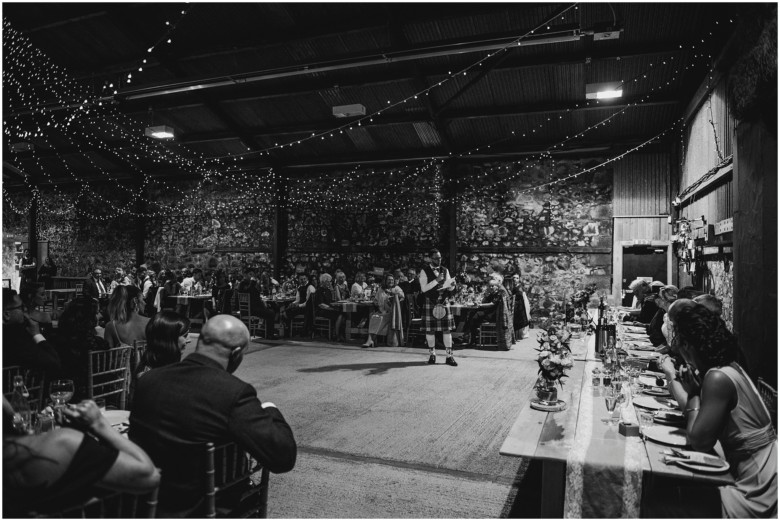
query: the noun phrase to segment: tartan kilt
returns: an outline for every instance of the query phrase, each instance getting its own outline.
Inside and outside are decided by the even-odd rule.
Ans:
[[[445,304],[446,312],[445,316],[441,319],[436,319],[433,315],[433,309],[437,303],[435,300],[425,299],[423,310],[423,323],[422,330],[428,333],[433,333],[438,331],[449,332],[455,329],[454,319],[451,311],[449,305]]]

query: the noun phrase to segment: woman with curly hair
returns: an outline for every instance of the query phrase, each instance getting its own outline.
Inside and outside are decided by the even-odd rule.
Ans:
[[[777,517],[777,436],[771,422],[770,414],[750,378],[736,361],[739,349],[735,338],[728,330],[722,320],[703,305],[695,304],[670,308],[668,326],[672,346],[678,350],[685,362],[677,371],[668,356],[659,362],[670,383],[669,388],[681,407],[686,418],[688,443],[697,451],[710,451],[719,440],[736,484],[719,488],[724,517]]]
[[[141,305],[141,290],[135,286],[119,285],[111,295],[107,309],[110,321],[106,324],[104,338],[111,348],[123,345],[133,346],[135,341],[146,339],[145,330],[150,319],[139,314],[139,309]]]

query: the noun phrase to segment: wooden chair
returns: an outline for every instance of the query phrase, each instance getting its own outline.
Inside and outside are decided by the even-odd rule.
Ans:
[[[99,497],[94,497],[84,503],[65,508],[60,512],[42,515],[35,513],[30,513],[30,517],[43,518],[94,518],[98,519],[139,518],[155,518],[157,506],[159,488],[155,488],[151,493],[140,495],[118,492],[110,492]]]
[[[479,347],[492,346],[498,346],[497,337],[497,327],[495,322],[483,322],[480,326],[478,335],[477,344]]]
[[[778,394],[776,390],[759,377],[757,387],[760,395],[770,414],[773,427],[777,430],[777,400]]]
[[[409,320],[407,325],[406,340],[407,345],[412,346],[417,338],[425,338],[425,334],[422,330],[423,322],[423,318],[417,316],[417,310],[414,301],[417,295],[414,295],[406,299],[409,313],[408,312]]]
[[[88,362],[87,389],[87,395],[89,399],[110,398],[118,403],[114,404],[120,409],[125,409],[129,382],[130,358],[134,347],[124,346],[106,350],[89,351]]]
[[[147,342],[144,340],[134,340],[132,351],[130,357],[130,374],[134,375],[140,364],[146,349]]]
[[[242,320],[249,330],[251,336],[256,336],[257,330],[262,326],[263,336],[267,337],[265,320],[260,317],[252,315],[251,310],[251,301],[250,294],[239,292],[238,295],[238,306],[241,320]]]
[[[28,401],[31,411],[38,411],[44,406],[45,373],[41,371],[30,369],[25,369],[20,366],[8,366],[3,368],[3,393],[6,398],[10,400],[13,393],[13,380],[15,376],[20,375],[24,376],[25,385],[29,393]]]
[[[330,340],[331,336],[332,325],[331,320],[325,317],[319,316],[315,316],[313,324],[313,330],[312,337],[315,333],[325,337],[326,339]]]
[[[223,517],[233,518],[238,517],[245,518],[252,517],[267,518],[267,508],[269,473],[268,469],[258,467],[253,459],[240,447],[234,443],[228,443],[217,446],[210,442],[205,447],[206,467],[204,517],[208,518]],[[251,480],[251,486],[241,493],[237,504],[217,507],[219,496],[228,493],[232,488],[248,482],[252,476],[260,473],[258,481]]]

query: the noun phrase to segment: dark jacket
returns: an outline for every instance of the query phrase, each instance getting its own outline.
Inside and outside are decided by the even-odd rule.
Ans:
[[[151,370],[143,375],[137,382],[130,422],[129,438],[144,448],[162,472],[158,514],[164,515],[194,508],[202,497],[201,458],[187,457],[183,451],[195,443],[235,441],[250,453],[259,463],[272,472],[280,473],[290,471],[296,463],[297,446],[291,429],[278,409],[272,407],[262,408],[254,387],[227,372],[216,361],[194,352],[181,362]]]
[[[25,368],[45,371],[47,378],[61,375],[61,360],[53,344],[46,340],[36,344],[31,336],[22,325],[11,325],[3,324],[3,343],[2,348],[4,366],[18,365]]]

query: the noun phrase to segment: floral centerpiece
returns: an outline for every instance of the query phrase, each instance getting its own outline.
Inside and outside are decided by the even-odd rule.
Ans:
[[[571,338],[571,332],[565,327],[551,327],[547,330],[539,332],[536,337],[539,344],[537,360],[539,367],[539,378],[536,385],[537,397],[546,402],[557,402],[557,394],[556,383],[562,387],[562,379],[567,377],[565,371],[573,367],[569,343]]]
[[[595,333],[595,327],[587,307],[592,295],[596,292],[596,284],[591,284],[576,292],[570,298],[570,305],[567,310],[566,317],[567,322],[572,322],[580,324],[582,331],[587,334]]]

